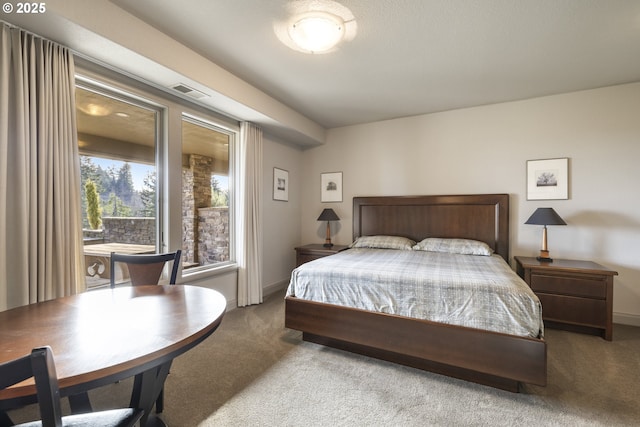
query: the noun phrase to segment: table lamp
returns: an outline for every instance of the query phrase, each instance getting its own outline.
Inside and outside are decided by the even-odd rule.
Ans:
[[[537,260],[543,262],[552,262],[553,260],[549,256],[549,252],[547,244],[547,225],[566,225],[566,222],[551,208],[537,208],[536,210],[524,224],[543,225],[542,247],[540,251],[540,256],[537,257]]]
[[[323,245],[325,247],[332,247],[330,227],[330,221],[336,221],[340,219],[335,212],[330,208],[328,208],[323,210],[317,220],[320,221],[327,221],[326,232],[326,239]]]

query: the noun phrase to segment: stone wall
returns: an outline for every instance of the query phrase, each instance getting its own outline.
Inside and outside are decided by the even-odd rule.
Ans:
[[[195,154],[189,154],[189,167],[184,167],[182,171],[182,201],[183,253],[182,258],[184,263],[195,265],[206,265],[229,260],[229,212],[228,207],[211,207],[212,196],[211,185],[211,176],[213,172],[215,162],[212,158]]]
[[[214,162],[213,158],[195,154],[190,154],[190,166],[193,176],[193,190],[194,204],[196,208],[203,208],[210,207],[212,199],[211,178],[213,170]]]
[[[201,266],[229,260],[229,211],[228,207],[210,207],[198,209],[198,262]]]
[[[197,218],[193,190],[193,173],[191,169],[183,168],[182,173],[182,252],[182,259],[183,263],[196,264],[196,247],[195,243],[197,238]]]
[[[104,231],[101,229],[97,230],[89,229],[83,229],[83,239],[84,245],[88,245],[95,244],[104,243]]]
[[[133,244],[156,245],[156,223],[155,218],[149,217],[102,217],[104,237],[104,243],[113,242]]]

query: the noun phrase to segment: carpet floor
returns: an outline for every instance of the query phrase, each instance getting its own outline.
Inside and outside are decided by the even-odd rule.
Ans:
[[[226,314],[219,329],[204,342],[175,360],[165,386],[165,409],[161,417],[171,427],[240,426],[430,426],[452,425],[485,426],[626,426],[640,425],[640,328],[615,324],[613,342],[608,342],[598,337],[547,329],[548,357],[548,385],[544,387],[525,385],[520,393],[511,393],[301,341],[301,333],[284,328],[283,291],[267,297],[264,304],[232,310]],[[132,381],[124,381],[90,392],[95,409],[127,405]],[[34,417],[34,407],[27,407],[10,414],[15,422]]]

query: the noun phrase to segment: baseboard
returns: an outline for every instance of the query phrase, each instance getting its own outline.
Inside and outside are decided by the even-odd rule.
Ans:
[[[623,313],[613,313],[613,323],[623,324],[625,325],[636,326],[640,327],[640,315],[629,314]]]
[[[289,283],[289,279],[281,281],[263,287],[263,296],[268,296],[274,293],[282,291],[286,289]]]
[[[288,279],[268,285],[263,288],[263,297],[267,297],[275,293],[280,292],[285,290],[289,283]],[[238,308],[237,303],[237,298],[235,299],[227,299],[227,305],[226,310],[229,311]]]
[[[237,299],[227,299],[226,310],[226,311],[230,311],[238,307],[237,304]]]

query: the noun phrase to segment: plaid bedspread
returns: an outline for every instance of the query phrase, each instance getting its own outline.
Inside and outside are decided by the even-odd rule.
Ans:
[[[412,250],[352,249],[306,263],[293,270],[287,294],[298,298],[326,303],[468,327],[536,338],[543,336],[542,308],[539,300],[529,287],[509,266],[500,256],[463,255]]]

